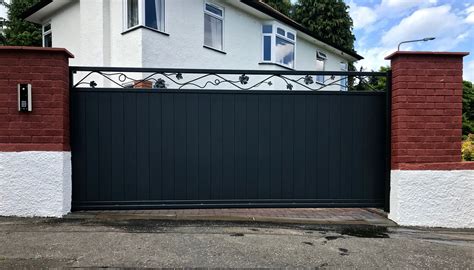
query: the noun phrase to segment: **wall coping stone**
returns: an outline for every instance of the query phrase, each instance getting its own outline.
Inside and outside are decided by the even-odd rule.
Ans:
[[[450,57],[448,56],[455,57],[462,57],[466,56],[470,54],[469,52],[444,52],[424,51],[397,51],[385,57],[385,60],[390,60],[399,56],[439,56]]]
[[[0,46],[0,52],[9,51],[26,51],[33,52],[58,53],[62,53],[66,54],[69,58],[74,58],[74,55],[66,49],[64,48],[49,48],[41,47],[21,46]]]

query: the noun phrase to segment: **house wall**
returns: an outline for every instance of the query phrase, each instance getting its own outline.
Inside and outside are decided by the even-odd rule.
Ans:
[[[275,65],[261,65],[262,55],[262,38],[261,27],[264,20],[239,9],[225,1],[217,0],[212,1],[225,9],[224,30],[224,54],[204,47],[204,0],[180,0],[166,1],[165,8],[165,31],[168,35],[142,28],[125,33],[123,27],[123,1],[116,1],[82,0],[68,6],[52,16],[53,46],[58,47],[64,47],[70,50],[77,58],[70,63],[74,65],[93,66],[113,66],[167,68],[231,69],[270,70],[285,70],[285,68]],[[314,43],[297,35],[295,63],[295,70],[315,70],[315,63],[317,47]],[[328,56],[326,70],[340,71],[340,62],[347,60],[327,50],[323,50]],[[273,87],[282,87],[276,83]],[[333,90],[339,90],[339,87],[333,87]]]

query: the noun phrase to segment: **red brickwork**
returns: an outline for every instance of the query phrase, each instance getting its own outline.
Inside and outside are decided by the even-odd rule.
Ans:
[[[69,86],[68,59],[74,57],[64,49],[56,49],[21,47],[0,47],[0,151],[70,151],[69,136]],[[17,95],[17,87],[19,83],[32,83],[32,112],[18,112]]]
[[[397,52],[386,58],[391,60],[392,75],[392,169],[400,169],[402,164],[461,162],[462,93],[462,81],[463,57],[468,53],[441,53],[419,52]]]

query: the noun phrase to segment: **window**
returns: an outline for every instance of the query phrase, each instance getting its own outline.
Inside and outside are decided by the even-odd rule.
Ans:
[[[316,54],[316,71],[325,71],[325,67],[327,58],[326,54],[323,53],[319,51]],[[325,80],[324,75],[317,75],[316,78],[316,82],[323,84],[324,84]]]
[[[138,0],[128,0],[127,3],[127,28],[131,28],[138,25],[139,23],[139,9]]]
[[[263,44],[263,56],[262,58],[263,62],[268,62],[280,64],[286,66],[290,68],[294,68],[295,48],[296,34],[287,30],[282,27],[271,24],[266,24],[262,26]]]
[[[206,3],[204,13],[204,45],[221,51],[223,50],[223,28],[224,10],[221,8],[213,4]]]
[[[341,76],[340,84],[341,86],[341,91],[347,91],[348,89],[348,76]],[[347,71],[347,64],[344,62],[340,62],[340,67],[341,71]]]
[[[164,32],[165,19],[165,5],[164,0],[124,0],[125,2],[124,9],[126,21],[125,25],[125,29],[129,29],[141,25],[151,29],[153,29]]]
[[[162,0],[145,0],[145,26],[162,31],[164,31],[164,1]]]
[[[52,24],[48,23],[44,25],[43,24],[42,31],[43,47],[52,47],[52,34],[51,25]]]

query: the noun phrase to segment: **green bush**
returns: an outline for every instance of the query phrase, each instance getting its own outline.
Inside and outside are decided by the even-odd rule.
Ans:
[[[462,156],[464,161],[474,161],[474,134],[470,134],[466,137],[468,138],[462,143]]]

